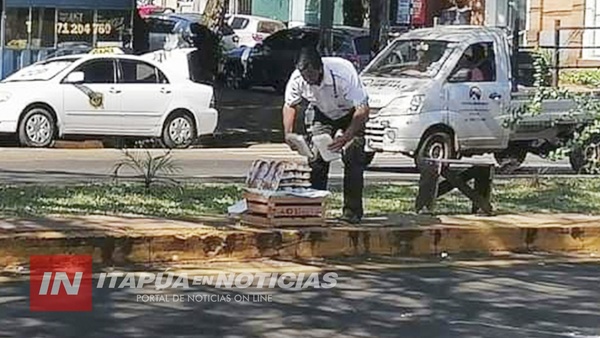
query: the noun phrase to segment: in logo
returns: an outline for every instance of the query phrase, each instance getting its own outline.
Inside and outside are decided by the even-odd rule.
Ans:
[[[471,87],[469,95],[471,100],[481,100],[482,96],[482,92],[481,92],[480,88],[476,87]]]
[[[30,256],[30,311],[92,311],[92,257],[81,255],[54,255],[52,256]]]

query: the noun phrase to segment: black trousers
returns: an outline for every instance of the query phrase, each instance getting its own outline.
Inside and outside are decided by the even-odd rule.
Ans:
[[[344,192],[344,200],[343,209],[344,215],[352,215],[362,218],[364,214],[362,197],[364,185],[364,173],[366,158],[364,147],[365,143],[364,136],[364,131],[361,131],[347,148],[343,152],[344,174],[343,188]],[[353,117],[352,113],[338,120],[332,120],[316,109],[312,125],[312,136],[327,134],[333,136],[340,130],[344,131],[349,127]],[[327,190],[330,165],[318,155],[309,163],[312,169],[311,178],[312,189]]]

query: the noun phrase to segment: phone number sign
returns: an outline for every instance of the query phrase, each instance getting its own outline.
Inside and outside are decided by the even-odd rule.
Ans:
[[[59,22],[57,25],[57,34],[62,35],[92,35],[90,34],[99,35],[110,35],[113,31],[113,26],[109,23],[75,23]]]

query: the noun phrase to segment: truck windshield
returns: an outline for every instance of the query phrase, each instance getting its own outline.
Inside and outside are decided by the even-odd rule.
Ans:
[[[448,42],[444,41],[428,40],[400,40],[395,42],[375,63],[365,70],[364,75],[368,75],[380,77],[400,77],[404,76],[408,77],[429,78],[436,76],[445,61],[453,49]]]

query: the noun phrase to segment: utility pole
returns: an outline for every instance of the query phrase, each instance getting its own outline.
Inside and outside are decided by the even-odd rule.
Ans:
[[[390,29],[390,0],[382,0],[382,12],[381,21],[382,23],[380,37],[380,50],[386,47],[388,42]]]
[[[371,51],[376,54],[386,46],[390,27],[390,0],[372,0],[370,3],[370,25],[371,47]]]
[[[371,0],[370,3],[369,17],[370,25],[369,23],[370,30],[371,48],[371,52],[376,55],[379,51],[380,36],[381,24],[380,18],[381,4],[382,0]]]
[[[321,0],[320,5],[320,24],[321,46],[326,55],[331,55],[333,52],[333,37],[332,32],[334,17],[334,0]]]
[[[6,9],[5,0],[0,0],[0,79],[3,79],[5,75],[4,72],[4,52],[5,40],[6,13]]]

